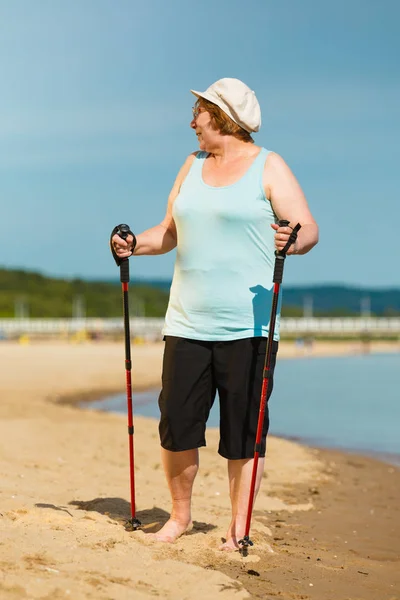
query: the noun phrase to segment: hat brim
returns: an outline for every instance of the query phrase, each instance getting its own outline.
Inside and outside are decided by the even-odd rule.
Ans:
[[[193,90],[190,90],[190,92],[198,98],[203,98],[212,102],[215,104],[216,104],[215,98],[205,92],[201,92]]]
[[[201,92],[194,90],[189,91],[198,98],[203,98],[209,101],[218,106],[226,114],[237,124],[250,134],[254,132],[258,131],[258,129],[252,129],[245,126],[242,122],[238,120],[227,105],[218,98],[211,94],[207,93],[207,91]]]
[[[198,98],[203,98],[216,105],[227,114],[230,118],[236,122],[238,122],[236,120],[227,106],[220,99],[215,97],[214,95],[207,93],[207,91],[203,92],[199,92],[194,90],[190,90],[192,94],[193,94]]]

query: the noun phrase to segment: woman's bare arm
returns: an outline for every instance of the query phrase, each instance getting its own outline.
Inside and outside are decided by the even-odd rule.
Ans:
[[[264,174],[265,191],[271,202],[274,211],[278,218],[288,220],[293,228],[298,222],[302,226],[295,244],[289,249],[288,254],[304,254],[308,252],[318,243],[319,233],[318,226],[311,213],[303,192],[296,178],[282,157],[275,153],[271,153],[267,157]],[[271,225],[275,231],[275,245],[279,251],[285,246],[291,231],[290,227],[283,228],[276,225]]]

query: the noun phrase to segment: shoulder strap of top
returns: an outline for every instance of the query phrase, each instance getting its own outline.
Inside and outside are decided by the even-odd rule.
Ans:
[[[198,151],[192,165],[192,169],[198,170],[200,169],[201,171],[204,162],[209,153],[204,151]]]
[[[270,151],[263,147],[262,147],[256,159],[253,164],[257,169],[260,165],[263,170],[267,156],[270,152]]]
[[[249,177],[253,179],[259,179],[262,175],[264,170],[265,162],[266,158],[270,151],[269,151],[264,148],[262,146],[257,156],[254,160],[244,177]]]
[[[262,148],[255,162],[257,166],[259,185],[261,192],[263,195],[265,200],[268,201],[268,200],[265,194],[264,186],[263,181],[264,169],[267,156],[269,155],[271,151],[266,149],[267,148]]]
[[[181,190],[192,182],[192,183],[196,181],[201,175],[203,165],[204,161],[208,154],[207,152],[198,151],[196,154],[188,172],[181,186]]]
[[[209,153],[208,152],[198,151],[194,159],[189,171],[188,176],[190,175],[190,177],[196,176],[201,174],[204,162]]]

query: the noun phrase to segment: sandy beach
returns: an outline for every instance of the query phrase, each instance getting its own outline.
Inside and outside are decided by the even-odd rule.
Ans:
[[[200,471],[195,484],[193,504],[194,529],[171,545],[151,542],[147,534],[158,530],[168,517],[170,502],[160,462],[157,421],[134,416],[137,514],[143,525],[141,530],[129,534],[123,526],[130,513],[129,496],[128,441],[126,420],[123,416],[79,409],[73,402],[77,399],[98,397],[125,390],[123,344],[114,342],[71,343],[55,341],[25,344],[0,341],[0,470],[1,474],[0,507],[0,599],[147,600],[154,598],[187,600],[257,598],[287,600],[400,600],[400,470],[386,463],[352,454],[309,448],[296,443],[271,437],[268,446],[267,468],[252,520],[252,538],[255,544],[246,557],[217,550],[230,519],[225,461],[216,452],[218,433],[210,428],[206,447],[200,452]],[[162,343],[132,346],[134,390],[160,385]],[[360,352],[357,342],[313,344],[313,355],[325,356]],[[290,343],[281,344],[278,358],[306,356],[305,351]],[[374,343],[372,351],[398,351],[398,345]]]

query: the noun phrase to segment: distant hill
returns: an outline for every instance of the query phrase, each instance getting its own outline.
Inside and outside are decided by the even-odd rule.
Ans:
[[[303,306],[306,298],[312,298],[313,309],[315,313],[324,314],[324,313],[345,314],[351,313],[358,314],[363,310],[370,310],[372,314],[379,315],[400,315],[400,288],[386,289],[373,289],[353,287],[341,285],[322,285],[318,286],[298,287],[283,287],[283,303],[285,307],[294,307]]]
[[[118,279],[106,281],[94,281],[77,279],[68,280],[49,277],[37,273],[21,270],[0,269],[0,317],[26,316],[43,318],[80,316],[95,317],[116,317],[122,315],[121,285]],[[390,289],[365,289],[341,285],[320,285],[300,287],[283,286],[283,304],[282,315],[287,316],[301,316],[305,307],[312,305],[312,311],[315,316],[330,315],[334,316],[359,315],[362,308],[365,310],[369,308],[372,314],[389,316],[400,315],[400,288]],[[160,279],[132,279],[129,288],[129,295],[132,315],[163,317],[167,306],[171,281]]]
[[[149,279],[139,278],[137,279],[131,276],[131,281],[129,282],[133,285],[148,285],[160,289],[169,293],[170,287],[173,280],[161,279],[156,278],[154,279]],[[106,282],[111,284],[120,286],[120,282],[119,278],[108,280]]]
[[[0,317],[25,316],[43,318],[69,318],[73,316],[102,317],[119,317],[122,313],[122,295],[120,282],[92,281],[77,279],[68,280],[44,276],[37,273],[20,270],[12,270],[0,269]],[[168,292],[144,282],[137,283],[133,282],[130,286],[129,291],[130,309],[131,315],[159,317],[164,315],[168,301]]]

